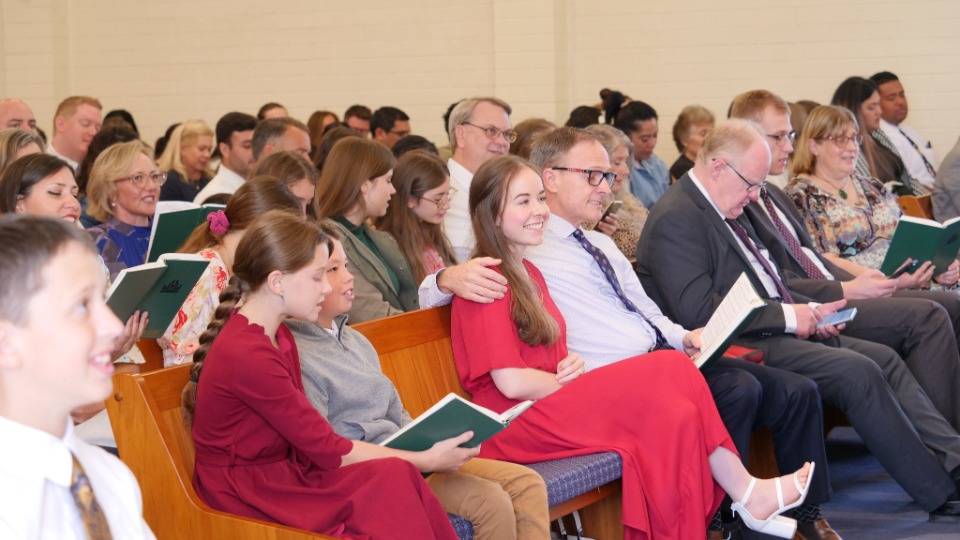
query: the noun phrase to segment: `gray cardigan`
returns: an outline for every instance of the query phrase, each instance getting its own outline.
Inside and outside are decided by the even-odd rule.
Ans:
[[[300,358],[302,375],[306,396],[316,409],[327,419],[338,434],[349,439],[377,443],[385,439],[410,420],[410,415],[404,410],[398,394],[390,379],[382,373],[377,353],[365,337],[346,325],[347,315],[341,315],[333,322],[339,329],[339,338],[316,323],[291,320],[284,321],[294,335]]]

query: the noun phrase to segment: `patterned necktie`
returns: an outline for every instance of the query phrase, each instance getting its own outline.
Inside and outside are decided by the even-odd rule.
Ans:
[[[928,160],[925,155],[914,141],[898,126],[897,129],[901,134],[910,144],[914,149],[920,156],[923,161],[926,168],[930,175],[936,177],[936,171],[934,167]]]
[[[607,257],[602,251],[591,243],[579,228],[572,233],[574,237],[581,245],[594,259],[597,263],[605,277],[627,309],[637,314],[652,328],[655,335],[655,344],[651,351],[663,348],[668,344],[660,331],[625,294]]]
[[[766,257],[762,255],[757,246],[750,238],[746,230],[737,220],[727,219],[726,221],[740,240],[754,256],[774,283],[782,302],[788,304],[793,304],[794,300],[779,277],[778,273],[774,269]]]
[[[78,460],[73,455],[73,466],[70,490],[84,526],[88,540],[111,540],[112,536],[105,515],[96,498],[88,478]]]
[[[810,279],[823,280],[827,277],[822,273],[801,248],[799,241],[791,232],[786,225],[780,218],[772,201],[769,195],[765,190],[761,189],[760,196],[777,230],[786,243],[794,257],[800,264]]]

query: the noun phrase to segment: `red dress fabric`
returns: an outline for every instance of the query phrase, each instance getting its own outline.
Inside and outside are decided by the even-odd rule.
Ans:
[[[481,457],[527,463],[607,451],[617,452],[623,459],[623,520],[626,539],[686,539],[705,538],[706,528],[725,495],[712,478],[707,457],[720,446],[737,452],[718,414],[707,384],[688,356],[676,351],[660,351],[628,359],[588,372],[532,406],[497,435],[482,444]],[[550,296],[540,271],[524,260],[527,271],[542,293],[544,306],[558,323],[562,334],[553,346],[530,346],[521,342],[510,312],[511,295],[487,305],[455,298],[452,310],[452,344],[461,383],[477,403],[500,413],[517,403],[498,392],[489,371],[504,368],[531,368],[556,373],[557,363],[567,356],[565,322]]]
[[[350,539],[425,538],[457,539],[447,516],[418,471],[408,462],[393,458],[368,461],[341,467],[341,457],[351,451],[352,443],[336,434],[328,422],[315,410],[304,395],[300,365],[294,340],[289,330],[281,324],[276,337],[279,349],[274,347],[261,326],[252,323],[235,311],[215,340],[207,356],[198,386],[193,434],[196,447],[196,462],[193,483],[198,495],[214,509]]]

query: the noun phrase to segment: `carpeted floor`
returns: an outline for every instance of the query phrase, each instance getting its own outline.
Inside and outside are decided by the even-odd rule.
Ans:
[[[823,506],[823,514],[836,531],[846,540],[956,540],[960,539],[960,524],[929,523],[927,513],[914,504],[911,499],[882,468],[875,458],[870,454],[852,428],[835,428],[826,442],[833,489],[833,499]],[[753,539],[772,537],[747,533],[747,537]]]

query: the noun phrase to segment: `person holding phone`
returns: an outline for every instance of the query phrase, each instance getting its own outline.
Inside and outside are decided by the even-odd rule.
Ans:
[[[617,176],[611,188],[613,200],[607,208],[595,228],[611,237],[618,248],[628,259],[633,258],[642,229],[649,213],[648,209],[629,190],[630,164],[633,160],[633,145],[630,140],[621,130],[608,125],[597,124],[586,127],[587,131],[595,135],[609,155],[612,170]],[[584,229],[591,229],[593,224],[587,224]]]

